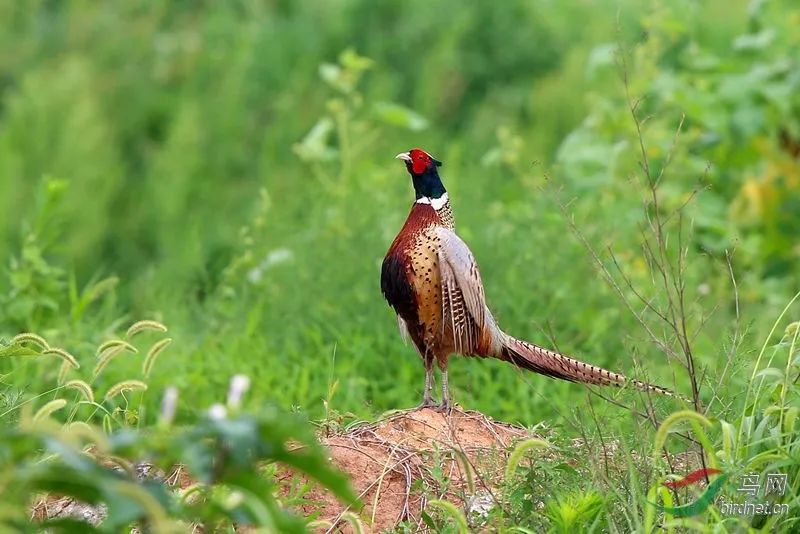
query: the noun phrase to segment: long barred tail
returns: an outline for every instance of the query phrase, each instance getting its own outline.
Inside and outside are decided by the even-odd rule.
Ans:
[[[630,384],[643,391],[650,391],[669,396],[675,396],[674,392],[665,388],[640,381],[627,378],[623,375],[574,359],[504,334],[504,342],[499,355],[500,359],[510,362],[519,367],[551,377],[575,382],[620,387]]]

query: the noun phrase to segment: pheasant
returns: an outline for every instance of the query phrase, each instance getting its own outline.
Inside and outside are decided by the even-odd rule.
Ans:
[[[484,290],[476,262],[467,244],[454,232],[454,219],[446,190],[439,176],[438,169],[442,164],[422,149],[416,148],[395,157],[404,161],[415,189],[415,201],[405,223],[388,250],[381,268],[381,291],[396,313],[400,331],[404,339],[411,340],[422,358],[426,373],[422,406],[435,406],[432,396],[434,359],[442,373],[442,403],[439,407],[448,412],[451,408],[447,374],[448,357],[453,354],[503,360],[522,368],[554,378],[590,384],[622,386],[629,383],[642,390],[671,395],[671,391],[648,383],[629,379],[622,375],[569,357],[511,336],[501,330],[485,303]]]

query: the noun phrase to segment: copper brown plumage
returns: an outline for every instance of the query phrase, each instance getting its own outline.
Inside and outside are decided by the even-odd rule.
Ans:
[[[410,339],[422,357],[426,372],[423,405],[432,405],[433,362],[437,362],[442,374],[442,407],[449,410],[450,404],[447,377],[447,362],[451,354],[502,359],[522,368],[555,378],[591,384],[620,386],[630,384],[642,390],[671,395],[670,390],[636,380],[629,380],[625,376],[574,359],[510,336],[500,329],[486,305],[483,286],[477,264],[469,248],[454,231],[454,220],[447,194],[438,173],[439,162],[421,149],[414,149],[396,156],[405,162],[415,190],[415,201],[402,228],[388,250],[382,266],[381,287],[383,294],[397,314],[401,333]]]

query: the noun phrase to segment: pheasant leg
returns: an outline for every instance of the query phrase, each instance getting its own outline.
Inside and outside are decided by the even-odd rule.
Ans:
[[[448,414],[452,411],[452,406],[450,400],[448,380],[447,370],[446,367],[441,370],[442,380],[442,403],[439,407],[442,412]]]
[[[423,400],[419,408],[435,407],[436,405],[433,399],[432,393],[433,387],[433,364],[432,359],[424,358],[424,364],[426,373]]]

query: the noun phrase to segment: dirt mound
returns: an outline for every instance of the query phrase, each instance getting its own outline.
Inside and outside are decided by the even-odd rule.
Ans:
[[[316,525],[320,531],[351,531],[347,522],[355,515],[368,531],[378,532],[393,527],[403,520],[423,528],[421,513],[429,500],[443,498],[466,507],[476,513],[486,513],[493,503],[493,489],[502,478],[510,445],[532,435],[523,428],[493,421],[480,413],[455,410],[448,416],[429,408],[393,413],[378,422],[356,426],[341,434],[321,439],[330,452],[331,462],[349,475],[363,506],[360,510],[349,510],[321,488],[315,487],[305,497],[307,503],[298,507],[303,514],[319,513],[319,520]]]
[[[309,485],[306,479],[287,470],[279,469],[278,477],[287,504],[303,515],[318,517],[314,527],[319,532],[352,532],[351,521],[358,521],[366,532],[380,532],[406,520],[417,529],[424,527],[421,512],[430,500],[443,498],[475,513],[487,513],[494,505],[494,489],[502,479],[510,448],[516,442],[533,436],[523,428],[493,421],[479,412],[466,412],[455,409],[447,416],[433,409],[426,408],[393,413],[376,422],[359,424],[320,440],[330,453],[330,461],[349,476],[362,504],[361,509],[348,509],[321,487],[310,484],[310,489],[297,489]],[[31,510],[31,518],[36,521],[69,516],[98,526],[105,517],[105,507],[91,505],[56,495],[47,495],[36,500]],[[175,488],[186,488],[194,482],[183,466],[176,466],[168,473],[160,472],[145,462],[134,465],[139,478],[160,480]],[[250,532],[252,528],[239,525],[236,532]],[[108,467],[119,467],[101,459]]]

